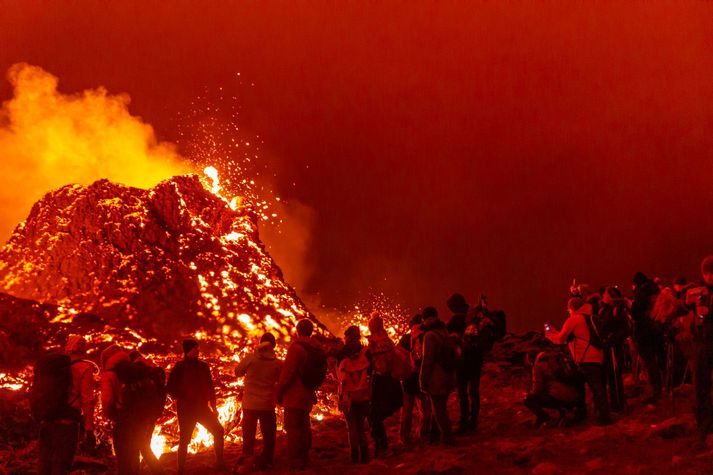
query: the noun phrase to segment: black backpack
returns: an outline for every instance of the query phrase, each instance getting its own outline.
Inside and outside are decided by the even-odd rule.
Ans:
[[[121,398],[122,406],[113,415],[113,419],[128,418],[146,420],[152,420],[162,413],[166,397],[164,389],[158,380],[158,371],[164,372],[159,368],[152,368],[140,363],[134,363],[126,361],[117,364],[111,371],[115,372],[122,386],[122,393]]]
[[[582,315],[588,328],[590,336],[587,344],[599,350],[603,349],[605,345],[600,333],[598,329],[595,325],[592,315]]]
[[[579,382],[581,378],[581,374],[569,351],[554,351],[547,354],[555,369],[555,375],[559,381],[572,384]]]
[[[67,419],[81,421],[80,411],[72,407],[69,397],[72,381],[71,367],[73,363],[68,355],[60,354],[49,354],[39,358],[35,365],[32,386],[30,392],[30,406],[33,417],[39,421],[49,421],[61,419]]]
[[[305,343],[297,343],[306,350],[307,358],[301,370],[300,377],[302,383],[308,390],[317,390],[323,383],[327,377],[328,366],[326,354],[320,349]]]
[[[437,363],[447,372],[452,372],[456,370],[460,359],[459,348],[457,343],[450,335],[446,335],[441,342],[442,344],[440,354],[439,353]]]

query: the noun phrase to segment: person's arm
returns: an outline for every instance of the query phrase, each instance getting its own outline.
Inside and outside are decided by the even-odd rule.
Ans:
[[[79,393],[83,419],[84,429],[88,432],[93,432],[94,428],[94,412],[96,400],[94,392],[95,382],[93,367],[90,366],[83,372],[80,381]]]
[[[551,341],[556,344],[561,345],[567,343],[568,340],[576,325],[574,317],[572,316],[567,319],[561,331],[554,330],[554,328],[546,332],[546,337]]]
[[[423,356],[420,373],[420,387],[423,392],[427,392],[428,387],[434,367],[437,350],[437,343],[435,339],[436,338],[432,332],[424,334],[423,343]]]
[[[247,355],[240,361],[235,369],[235,376],[239,378],[245,376],[247,372],[249,366],[254,356],[255,355],[251,354]]]
[[[169,374],[168,380],[166,386],[168,394],[174,399],[178,399],[179,393],[178,395],[179,390],[181,375],[181,366],[179,361],[172,369]]]

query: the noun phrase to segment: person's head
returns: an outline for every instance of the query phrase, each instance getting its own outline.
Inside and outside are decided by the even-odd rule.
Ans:
[[[456,314],[460,314],[465,313],[469,310],[469,305],[463,295],[459,293],[454,293],[447,299],[446,303],[449,310]]]
[[[129,354],[129,358],[131,362],[135,362],[140,361],[143,357],[143,355],[137,350],[132,350]]]
[[[428,306],[423,309],[422,314],[424,323],[426,323],[426,321],[434,319],[438,319],[438,312],[436,308],[432,306]]]
[[[421,314],[415,314],[409,321],[409,328],[413,328],[414,326],[419,325],[423,323],[423,318]]]
[[[709,255],[702,260],[701,267],[701,273],[706,285],[713,286],[713,255]]]
[[[687,278],[683,276],[679,276],[674,279],[673,283],[673,287],[676,292],[682,292],[684,289],[688,284]]]
[[[383,318],[376,311],[372,313],[368,322],[368,327],[371,334],[376,334],[384,332],[384,323]]]
[[[120,346],[115,344],[112,344],[105,348],[100,355],[100,360],[101,368],[106,371],[112,369],[118,363],[122,361],[130,361],[128,353]]]
[[[193,339],[184,339],[182,343],[182,347],[184,355],[184,357],[189,358],[198,358],[199,354],[199,344],[197,340]]]
[[[642,272],[636,272],[633,277],[633,282],[636,287],[638,287],[642,285],[648,281],[648,279],[646,275]]]
[[[314,325],[312,321],[308,319],[301,319],[296,326],[296,331],[298,336],[305,337],[310,337],[314,330]]]
[[[567,308],[570,314],[570,315],[574,315],[587,303],[580,297],[573,297],[569,299],[567,304]]]
[[[67,340],[65,347],[65,353],[71,356],[80,357],[85,355],[86,351],[86,341],[83,336],[79,335],[70,335]]]
[[[273,349],[276,347],[276,340],[275,336],[271,333],[270,332],[266,332],[261,336],[260,340],[260,344],[267,343],[269,343]]]
[[[602,302],[608,305],[614,305],[615,301],[622,297],[621,291],[617,287],[613,286],[610,286],[605,288],[604,292],[602,294]]]
[[[345,330],[344,335],[344,339],[345,343],[357,342],[361,341],[361,333],[359,327],[355,325],[351,325]]]

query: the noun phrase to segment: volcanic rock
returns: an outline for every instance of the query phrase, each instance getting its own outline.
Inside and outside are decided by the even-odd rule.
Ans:
[[[259,237],[257,218],[248,206],[233,208],[226,200],[205,188],[197,175],[175,176],[148,190],[130,187],[102,180],[87,186],[69,185],[49,193],[34,205],[27,219],[19,225],[0,253],[0,290],[15,296],[96,315],[112,327],[132,329],[147,337],[176,337],[188,333],[201,332],[234,341],[271,329],[283,338],[297,319],[312,316],[292,288],[284,281],[281,270],[269,255]]]

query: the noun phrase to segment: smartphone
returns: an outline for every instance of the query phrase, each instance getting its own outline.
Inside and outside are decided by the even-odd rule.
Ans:
[[[544,327],[546,331],[550,331],[551,330],[551,326],[547,323],[546,324],[545,322]]]

